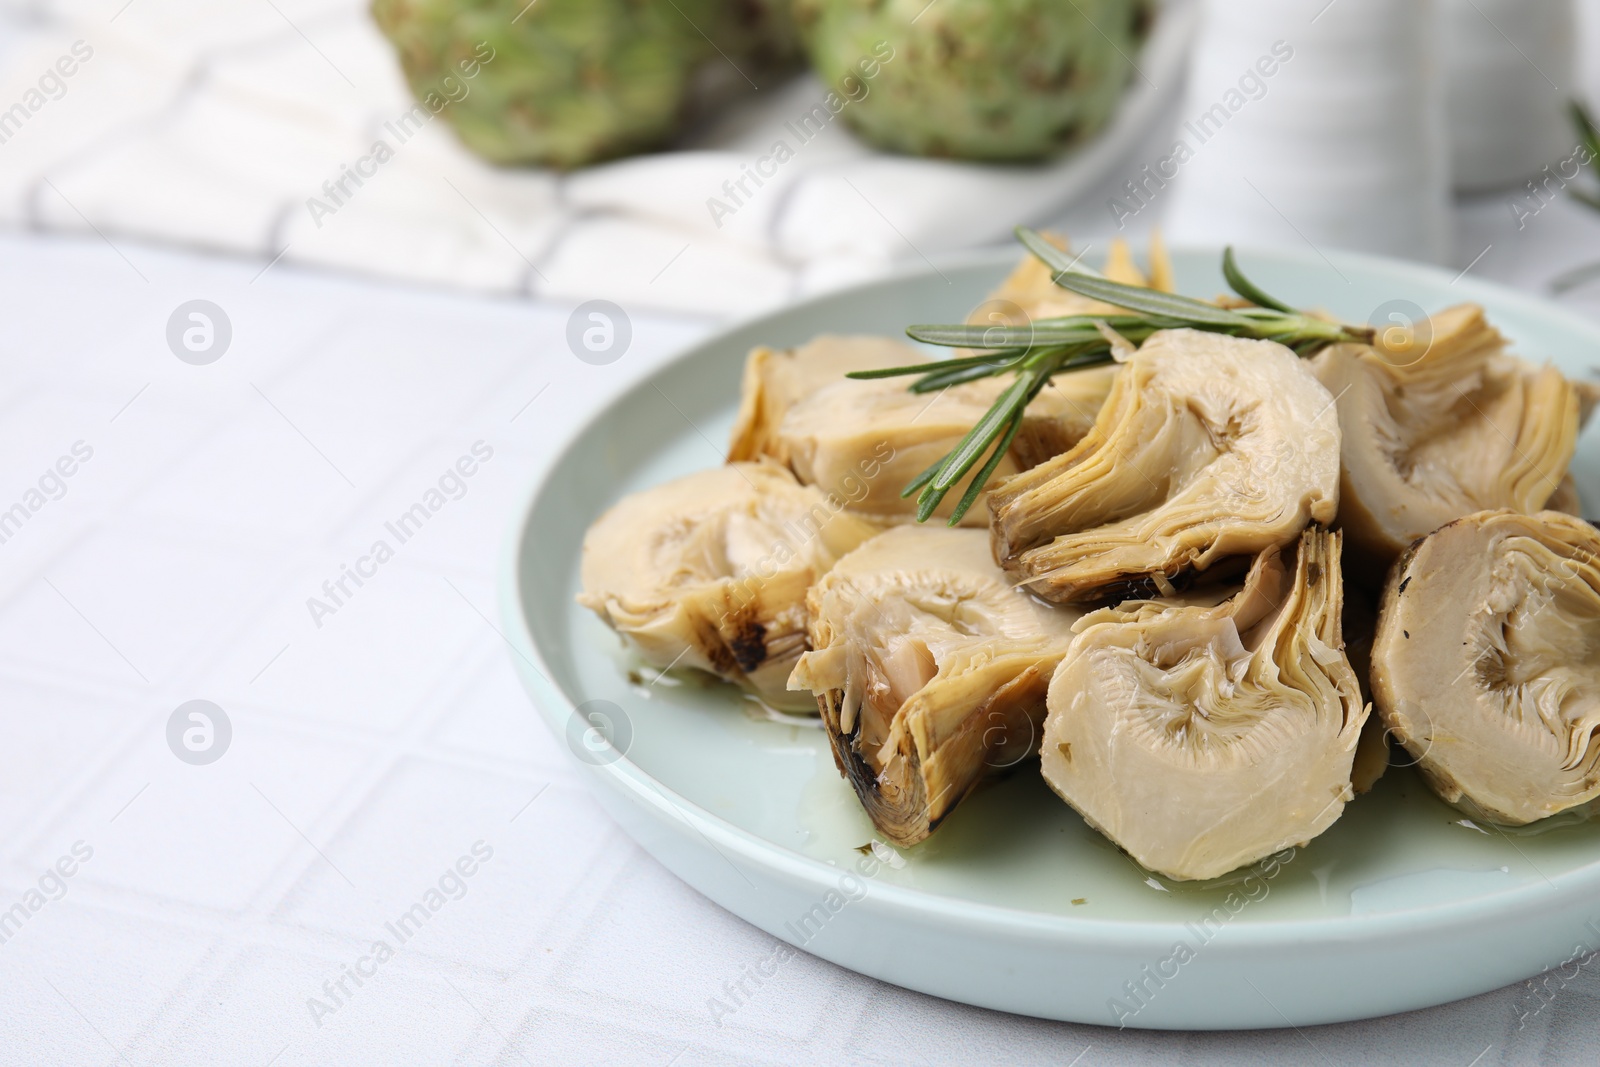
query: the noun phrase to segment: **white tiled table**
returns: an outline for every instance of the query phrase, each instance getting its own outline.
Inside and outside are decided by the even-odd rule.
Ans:
[[[566,306],[463,298],[185,254],[119,241],[0,236],[0,290],[7,310],[0,379],[0,511],[82,440],[94,454],[0,549],[0,914],[80,841],[94,853],[0,945],[0,1064],[64,1064],[849,1063],[1497,1063],[1594,1062],[1600,1052],[1600,986],[1588,967],[1520,1030],[1529,991],[1521,986],[1426,1012],[1346,1026],[1243,1034],[1143,1034],[1009,1017],[898,990],[802,955],[720,1028],[705,1006],[771,940],[683,887],[617,831],[584,793],[562,746],[533,717],[490,621],[500,540],[530,459],[612,392],[709,328],[707,320],[638,314],[628,357],[608,367],[587,366],[565,350]],[[1531,287],[1600,249],[1600,221],[1558,204],[1517,232],[1503,201],[1468,204],[1460,225],[1461,262],[1492,244],[1472,270]],[[306,605],[479,440],[494,450],[465,487],[318,627]],[[208,367],[179,362],[164,341],[168,314],[194,297],[216,301],[233,322],[232,347]],[[222,705],[235,731],[226,756],[207,767],[181,763],[165,743],[168,715],[196,697]],[[493,856],[403,945],[387,929],[478,844]],[[391,959],[370,959],[378,938],[396,948]]]

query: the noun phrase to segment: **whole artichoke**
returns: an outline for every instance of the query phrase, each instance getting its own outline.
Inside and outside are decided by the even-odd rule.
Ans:
[[[711,62],[764,69],[794,53],[796,36],[781,0],[373,0],[373,19],[397,49],[403,71],[420,104],[449,121],[468,148],[493,163],[540,164],[566,169],[659,146],[679,132],[688,114],[698,71]]]
[[[1039,160],[1086,140],[1106,125],[1120,100],[1151,18],[1152,0],[868,0],[795,0],[795,15],[814,70],[839,96],[838,111],[858,133],[878,147],[911,154],[997,161]]]

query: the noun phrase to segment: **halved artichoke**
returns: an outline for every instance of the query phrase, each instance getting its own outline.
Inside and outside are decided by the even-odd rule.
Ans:
[[[728,462],[752,462],[779,455],[778,430],[790,407],[826,386],[844,380],[848,372],[927,363],[929,355],[902,341],[878,336],[824,334],[797,348],[781,350],[763,346],[753,349],[746,358],[741,385],[740,404],[731,434],[727,458]]]
[[[1307,842],[1336,821],[1352,794],[1352,763],[1368,712],[1342,645],[1340,535],[1314,526],[1303,532],[1296,550],[1269,549],[1256,558],[1241,590],[1216,604],[1200,594],[1174,601],[1133,602],[1085,616],[1051,683],[1041,760],[1044,777],[1058,794],[1145,867],[1178,880],[1217,877],[1278,850]]]
[[[1528,513],[1540,510],[1555,495],[1574,453],[1579,424],[1580,390],[1552,366],[1537,368],[1505,354],[1505,341],[1476,305],[1461,305],[1437,314],[1414,330],[1381,331],[1375,345],[1335,345],[1316,356],[1312,369],[1338,400],[1344,459],[1339,520],[1374,587],[1398,553],[1411,542],[1450,521],[1480,510],[1506,508]]]
[[[901,497],[902,487],[951,449],[1011,382],[993,377],[926,394],[909,392],[904,379],[849,380],[844,372],[928,362],[928,354],[907,344],[882,338],[825,336],[791,351],[756,348],[746,363],[741,404],[732,437],[730,461],[767,456],[790,468],[803,484],[815,485],[876,522],[909,522],[915,517],[916,499]],[[1109,390],[1116,369],[1107,367],[1062,377],[1030,404],[1024,423],[996,477],[1009,475],[1067,450],[1087,432]],[[975,506],[965,524],[984,525],[984,512]],[[948,517],[957,501],[951,497],[934,514]]]
[[[777,709],[810,708],[786,689],[787,677],[806,645],[805,593],[838,559],[878,533],[880,528],[841,509],[816,488],[800,486],[788,471],[769,463],[738,463],[696,473],[626,497],[601,516],[587,532],[583,546],[579,603],[594,611],[656,668],[692,667],[734,682]]]
[[[1449,523],[1409,548],[1394,565],[1386,587],[1373,655],[1373,698],[1388,728],[1415,758],[1425,779],[1443,799],[1477,818],[1517,826],[1574,808],[1600,809],[1600,539],[1593,525],[1553,510],[1530,515],[1501,510],[1476,513]]]
[[[1278,344],[1185,329],[1156,332],[1126,363],[1089,434],[1070,451],[999,484],[989,491],[995,559],[1022,585],[1048,599],[1066,604],[1168,593],[1218,562],[1291,543],[1309,521],[1332,522],[1338,501],[1340,431],[1332,397],[1294,353]]]
[[[1004,772],[1037,750],[1049,678],[1070,639],[1077,612],[1051,608],[1015,590],[991,560],[983,531],[907,526],[890,530],[839,561],[808,595],[813,650],[802,655],[789,684],[815,694],[840,772],[850,782],[875,825],[896,845],[921,842],[983,778]]]

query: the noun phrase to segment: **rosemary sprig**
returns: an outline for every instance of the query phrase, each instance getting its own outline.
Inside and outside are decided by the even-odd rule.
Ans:
[[[1284,314],[1293,315],[1297,314],[1293,308],[1265,293],[1245,276],[1237,265],[1232,246],[1227,246],[1224,251],[1222,267],[1226,282],[1237,294],[1262,308],[1277,311]]]
[[[1021,426],[1026,408],[1055,375],[1114,362],[1108,330],[1138,345],[1160,329],[1187,328],[1282,343],[1302,357],[1341,341],[1371,342],[1373,330],[1318,319],[1266,294],[1240,271],[1231,247],[1224,251],[1222,270],[1232,290],[1255,306],[1231,309],[1187,297],[1118,283],[1086,269],[1035,231],[1018,228],[1020,242],[1051,269],[1057,286],[1122,309],[1125,313],[1056,317],[1021,326],[913,325],[906,330],[911,338],[931,344],[973,350],[980,354],[908,366],[849,373],[851,379],[873,379],[915,375],[911,391],[928,392],[987,377],[1014,373],[1015,380],[953,449],[905,486],[902,497],[918,494],[917,522],[926,521],[953,487],[978,467],[948,521],[954,527],[973,505],[1008,450]]]
[[[1582,145],[1588,149],[1593,159],[1600,159],[1600,130],[1586,108],[1581,102],[1575,100],[1570,103],[1571,116],[1578,132]],[[1594,194],[1583,190],[1574,188],[1569,190],[1570,195],[1592,208],[1600,210],[1600,198]]]

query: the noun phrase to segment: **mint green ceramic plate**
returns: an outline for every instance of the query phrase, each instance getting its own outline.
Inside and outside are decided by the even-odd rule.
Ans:
[[[1600,824],[1550,825],[1530,834],[1475,826],[1431,796],[1411,770],[1392,770],[1373,793],[1356,800],[1328,833],[1279,862],[1217,884],[1167,883],[1141,870],[1049,792],[1032,765],[968,799],[927,842],[906,852],[860,853],[874,835],[816,728],[764,721],[728,686],[630,682],[630,662],[609,630],[575,604],[580,540],[592,519],[622,495],[716,463],[735,409],[742,358],[753,344],[796,345],[823,331],[898,334],[907,323],[960,320],[1015,262],[1009,252],[831,294],[743,325],[696,346],[613,401],[539,472],[510,538],[502,583],[503,614],[518,666],[541,714],[587,768],[601,803],[645,849],[704,895],[776,937],[863,974],[957,1001],[1040,1017],[1136,1027],[1231,1028],[1314,1024],[1405,1011],[1494,989],[1600,945]],[[1432,269],[1370,258],[1281,251],[1240,253],[1246,271],[1274,295],[1361,322],[1395,300],[1434,309],[1469,299],[1482,302],[1521,354],[1585,375],[1600,361],[1600,331],[1545,302]],[[1216,249],[1176,254],[1179,290],[1204,297],[1223,290]],[[1600,440],[1593,429],[1582,441],[1576,471],[1584,499],[1600,502]]]

